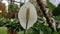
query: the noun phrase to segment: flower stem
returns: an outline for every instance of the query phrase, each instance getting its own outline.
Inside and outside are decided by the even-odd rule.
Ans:
[[[28,19],[26,22],[26,29],[24,30],[24,34],[26,34],[27,29],[28,25]]]

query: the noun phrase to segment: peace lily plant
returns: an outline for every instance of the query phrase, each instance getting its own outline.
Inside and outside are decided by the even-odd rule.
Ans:
[[[18,15],[19,20],[22,27],[25,29],[24,34],[25,34],[26,30],[33,26],[34,22],[35,24],[37,20],[37,12],[35,8],[32,3],[28,2],[26,3],[21,7],[19,12]]]

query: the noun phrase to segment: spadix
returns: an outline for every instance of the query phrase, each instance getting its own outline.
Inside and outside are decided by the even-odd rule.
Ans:
[[[28,21],[27,29],[28,29],[33,26],[34,22],[35,24],[37,20],[37,12],[35,8],[32,3],[28,2],[27,3],[23,5],[20,9],[19,14],[18,12],[18,17],[21,25],[25,30],[26,28],[26,22]]]

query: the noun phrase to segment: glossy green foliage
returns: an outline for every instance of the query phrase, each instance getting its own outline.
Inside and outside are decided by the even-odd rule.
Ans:
[[[8,11],[17,12],[18,12],[18,5],[16,4],[9,4],[8,9]]]
[[[5,27],[0,27],[0,34],[7,34],[7,28]]]
[[[53,11],[56,7],[51,3],[50,4],[49,0],[47,0],[47,4],[49,9]]]
[[[53,16],[57,17],[55,18],[60,18],[59,15],[60,17],[60,3],[56,8],[51,2],[50,4],[49,0],[47,0],[47,3],[48,7],[52,12]]]
[[[58,7],[55,8],[53,12],[54,17],[55,16],[59,16],[60,14],[60,5],[59,3]]]

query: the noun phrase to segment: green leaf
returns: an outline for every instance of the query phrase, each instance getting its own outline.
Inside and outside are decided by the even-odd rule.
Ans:
[[[0,27],[0,34],[7,34],[7,28],[5,27]]]
[[[49,0],[47,0],[47,4],[49,9],[53,11],[56,7],[51,3],[50,4]]]
[[[60,14],[60,5],[59,3],[58,7],[55,8],[53,12],[54,17],[55,16],[59,16]]]
[[[59,34],[56,32],[52,32],[52,34]]]
[[[24,32],[25,31],[21,31],[16,34],[23,34]]]
[[[60,28],[59,29],[58,27],[57,32],[60,34]]]

